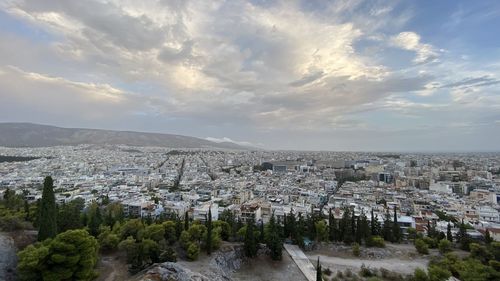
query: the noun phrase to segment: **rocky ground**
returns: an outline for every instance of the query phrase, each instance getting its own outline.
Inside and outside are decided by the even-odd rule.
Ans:
[[[312,262],[316,262],[319,256],[324,268],[330,268],[333,272],[342,271],[349,269],[353,272],[358,272],[363,264],[367,267],[379,269],[383,268],[387,270],[405,275],[412,274],[416,268],[426,269],[429,260],[429,256],[423,256],[417,253],[413,244],[387,244],[385,248],[361,248],[361,254],[358,258],[352,254],[352,247],[338,244],[320,244],[315,250],[311,251],[305,252],[308,257]],[[432,251],[431,255],[437,255],[437,251]]]
[[[9,235],[0,232],[0,280],[10,281],[11,280],[15,280],[15,269],[17,261],[16,251],[16,247],[13,239]]]

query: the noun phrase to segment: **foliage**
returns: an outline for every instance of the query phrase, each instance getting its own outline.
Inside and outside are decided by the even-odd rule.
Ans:
[[[429,254],[428,247],[427,243],[423,242],[425,241],[421,239],[416,239],[415,242],[415,247],[418,253],[423,254]]]
[[[97,261],[98,244],[95,238],[90,235],[87,231],[81,229],[77,230],[70,230],[57,235],[54,239],[47,239],[43,241],[27,247],[22,251],[18,253],[19,258],[18,269],[19,276],[21,280],[27,280],[31,281],[42,280],[92,280],[96,275],[93,269]]]
[[[195,243],[191,242],[192,243],[189,243],[187,250],[187,258],[190,260],[196,260],[198,257],[200,251],[200,247]]]
[[[116,249],[120,241],[118,235],[112,232],[110,227],[108,226],[104,226],[102,225],[99,232],[98,239],[101,251],[111,251]]]
[[[265,235],[266,246],[267,246],[270,251],[270,256],[272,260],[281,260],[282,258],[282,254],[283,242],[279,232],[280,232],[279,226],[276,222],[275,218],[274,213],[273,213],[270,219],[270,221],[266,228]]]
[[[58,232],[64,232],[71,229],[79,229],[83,227],[83,224],[81,218],[81,213],[85,205],[84,199],[78,198],[66,204],[60,205],[58,211],[57,220]]]
[[[414,272],[413,281],[428,281],[429,279],[426,272],[420,268],[416,268]]]
[[[359,257],[361,252],[360,251],[360,245],[358,243],[354,243],[352,247],[353,255],[357,257]]]
[[[253,220],[249,219],[247,222],[246,227],[244,238],[244,252],[246,257],[255,257],[257,253],[258,249],[258,245],[257,236],[254,229],[255,229],[255,224]]]
[[[445,239],[443,239],[439,241],[438,248],[441,254],[444,254],[451,251],[452,249],[452,244],[449,240]]]
[[[367,246],[369,247],[373,247],[384,248],[385,246],[385,242],[383,238],[379,236],[373,236],[368,240],[367,241]]]
[[[38,235],[38,241],[42,241],[48,238],[52,238],[56,236],[57,232],[57,212],[54,193],[53,188],[53,179],[49,176],[44,179],[44,184],[40,206],[40,219]]]
[[[324,220],[322,220],[315,223],[316,233],[316,239],[319,241],[327,241],[328,239],[328,231],[326,223]]]

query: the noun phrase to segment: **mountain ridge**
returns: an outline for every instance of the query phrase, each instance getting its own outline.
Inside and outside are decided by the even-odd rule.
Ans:
[[[0,146],[11,147],[45,147],[70,145],[91,144],[103,145],[107,144],[114,145],[121,145],[140,146],[144,147],[151,146],[155,146],[173,148],[199,148],[222,149],[246,150],[251,148],[228,142],[215,142],[195,137],[174,134],[142,132],[134,131],[125,131],[98,129],[78,128],[69,128],[31,123],[4,122],[0,124]]]

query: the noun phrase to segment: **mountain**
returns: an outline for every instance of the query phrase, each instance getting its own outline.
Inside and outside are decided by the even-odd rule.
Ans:
[[[106,130],[94,129],[66,128],[44,125],[29,123],[0,123],[0,146],[13,147],[41,147],[65,145],[94,144],[103,145],[108,144],[138,146],[154,146],[174,148],[195,148],[228,149],[243,150],[249,148],[229,142],[218,143],[198,138],[186,136],[169,134]]]

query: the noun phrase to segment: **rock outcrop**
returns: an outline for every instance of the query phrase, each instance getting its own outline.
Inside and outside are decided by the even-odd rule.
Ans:
[[[7,281],[11,280],[15,280],[16,264],[17,263],[16,248],[13,239],[9,236],[4,233],[0,233],[0,280],[5,280]]]

